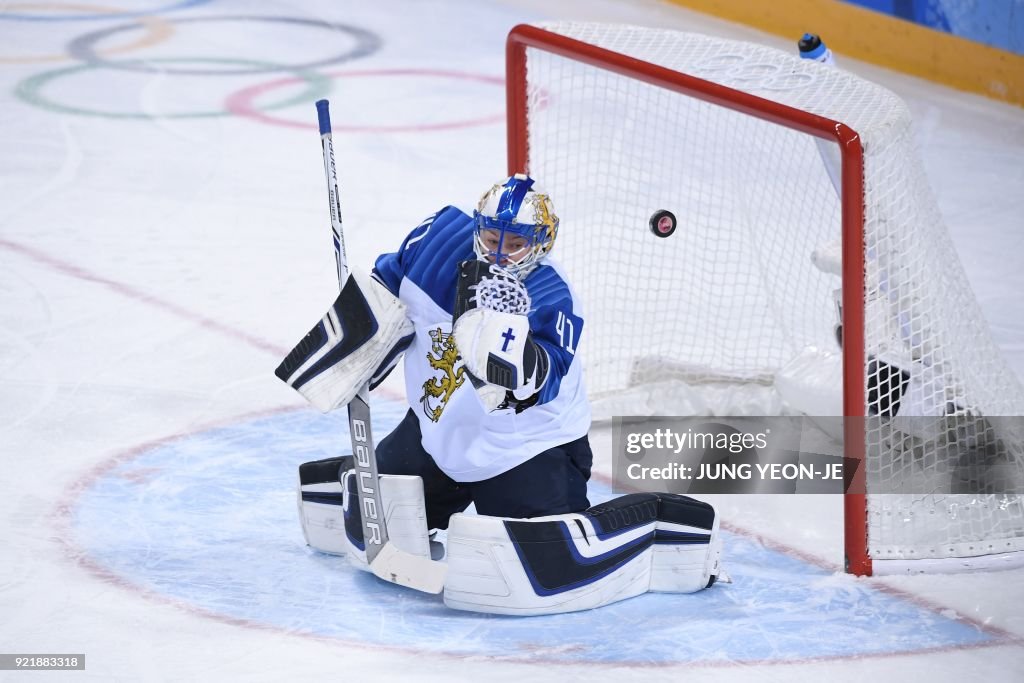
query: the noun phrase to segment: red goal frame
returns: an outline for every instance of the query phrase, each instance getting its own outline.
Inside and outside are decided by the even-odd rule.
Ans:
[[[545,51],[758,118],[794,130],[838,143],[841,155],[842,219],[842,262],[844,454],[847,464],[846,493],[844,497],[844,542],[847,571],[857,575],[871,575],[872,565],[867,546],[867,517],[864,468],[865,438],[865,412],[866,362],[864,337],[864,167],[863,150],[859,135],[845,124],[570,38],[530,25],[520,24],[510,31],[506,46],[506,88],[508,173],[529,172],[529,124],[527,106],[527,48]]]

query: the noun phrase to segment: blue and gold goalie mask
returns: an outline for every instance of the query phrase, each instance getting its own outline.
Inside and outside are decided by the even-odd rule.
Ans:
[[[533,179],[523,174],[516,174],[503,182],[496,184],[482,196],[474,213],[475,226],[474,239],[474,250],[479,258],[499,264],[520,278],[525,277],[553,247],[560,219],[555,215],[550,198],[537,187]]]

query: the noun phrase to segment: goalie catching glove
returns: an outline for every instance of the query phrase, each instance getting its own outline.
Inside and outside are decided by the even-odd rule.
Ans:
[[[305,397],[312,405],[324,412],[347,405],[367,381],[373,387],[386,376],[413,339],[413,326],[406,316],[404,304],[377,280],[358,270],[353,270],[346,281],[339,296],[320,322],[304,337],[275,370],[275,374]]]
[[[498,266],[481,261],[473,260],[460,264],[453,334],[466,368],[474,377],[510,391],[516,401],[525,401],[542,389],[551,365],[544,349],[533,341],[527,314],[530,308],[530,300],[525,288],[516,278]]]

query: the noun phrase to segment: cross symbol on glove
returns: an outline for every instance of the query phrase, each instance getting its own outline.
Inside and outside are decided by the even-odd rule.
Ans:
[[[501,336],[505,340],[502,347],[502,352],[507,352],[509,343],[515,339],[512,328],[510,326]]]

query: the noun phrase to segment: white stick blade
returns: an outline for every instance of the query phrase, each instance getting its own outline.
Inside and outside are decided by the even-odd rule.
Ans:
[[[404,552],[395,547],[393,543],[387,541],[369,567],[381,579],[423,592],[437,594],[443,591],[448,564]]]

